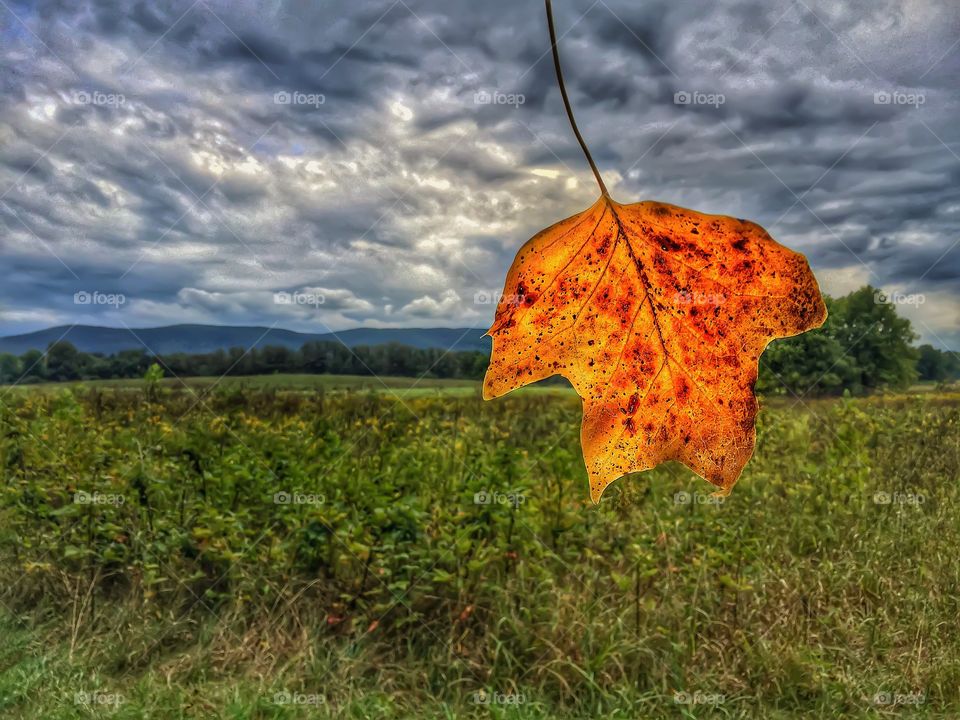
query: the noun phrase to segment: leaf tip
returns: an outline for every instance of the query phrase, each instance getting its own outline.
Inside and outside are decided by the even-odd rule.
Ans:
[[[611,485],[612,480],[605,480],[598,476],[592,476],[590,479],[590,494],[593,504],[598,506],[607,486]]]

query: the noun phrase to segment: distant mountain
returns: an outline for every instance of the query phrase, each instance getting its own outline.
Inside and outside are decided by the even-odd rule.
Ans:
[[[206,353],[233,347],[251,348],[271,345],[299,349],[304,343],[314,341],[340,342],[350,347],[385,344],[394,342],[422,349],[432,348],[490,352],[490,338],[483,336],[486,330],[474,328],[409,328],[391,329],[357,328],[335,333],[302,333],[279,328],[190,325],[185,324],[143,329],[112,328],[83,325],[54,327],[39,331],[0,338],[0,353],[21,354],[32,349],[45,350],[49,344],[62,339],[70,342],[81,351],[109,355],[123,350],[138,349],[158,354],[185,353]]]

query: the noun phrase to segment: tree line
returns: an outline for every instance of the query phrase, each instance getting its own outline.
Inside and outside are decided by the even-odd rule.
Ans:
[[[298,350],[274,345],[247,350],[239,347],[202,354],[175,353],[158,356],[134,349],[109,355],[81,352],[68,341],[57,341],[44,352],[35,349],[22,355],[0,354],[0,384],[143,377],[153,364],[158,364],[168,376],[243,376],[282,373],[403,376],[466,379],[482,379],[489,358],[486,353],[477,351],[450,352],[439,349],[418,349],[397,343],[349,348],[337,342],[308,342]],[[908,319],[899,316],[894,305],[882,301],[880,293],[868,286],[840,298],[825,298],[830,315],[822,328],[771,344],[761,358],[757,390],[763,394],[811,395],[866,394],[886,389],[902,391],[918,380],[946,383],[960,378],[960,356],[927,345],[913,346],[917,338]]]
[[[483,376],[488,360],[487,353],[476,351],[447,352],[441,349],[419,349],[397,343],[349,348],[337,342],[323,341],[308,342],[299,349],[276,346],[248,349],[238,347],[201,354],[178,353],[154,355],[145,351],[129,350],[109,355],[81,352],[69,341],[59,341],[50,345],[45,353],[34,350],[20,355],[0,354],[0,383],[24,383],[142,377],[153,364],[159,364],[167,375],[180,377],[199,376],[245,376],[284,373],[434,377],[443,378],[478,379]]]

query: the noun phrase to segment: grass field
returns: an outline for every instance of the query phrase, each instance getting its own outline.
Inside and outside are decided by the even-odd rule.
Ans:
[[[676,464],[614,483],[599,506],[590,505],[579,447],[579,400],[556,386],[483,404],[474,383],[388,380],[389,392],[373,379],[273,376],[167,385],[158,398],[131,383],[0,389],[0,718],[391,718],[954,717],[960,714],[960,517],[960,396],[929,392],[879,400],[775,401],[761,413],[757,452],[732,495],[720,503],[707,484]]]
[[[402,377],[385,377],[342,375],[293,374],[276,374],[270,375],[247,376],[164,378],[160,383],[165,389],[195,391],[203,393],[216,389],[238,391],[325,391],[376,392],[393,390],[402,393],[424,394],[438,391],[455,392],[469,392],[479,387],[479,382],[470,380]],[[64,389],[141,390],[144,386],[144,379],[99,380],[65,383],[40,383],[28,385],[0,386],[0,392],[34,391],[38,390],[59,392]]]

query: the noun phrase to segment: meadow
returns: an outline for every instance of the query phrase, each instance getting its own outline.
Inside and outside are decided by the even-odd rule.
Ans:
[[[280,376],[145,384],[128,381],[0,389],[0,718],[407,718],[954,717],[960,714],[960,518],[960,395],[940,392],[858,399],[770,401],[759,416],[757,453],[729,498],[714,499],[709,485],[676,464],[618,480],[596,507],[590,502],[579,446],[579,400],[561,386],[537,387],[486,403],[472,382]]]

